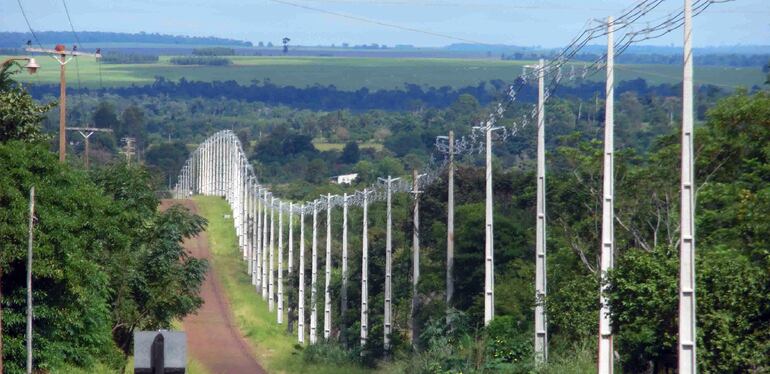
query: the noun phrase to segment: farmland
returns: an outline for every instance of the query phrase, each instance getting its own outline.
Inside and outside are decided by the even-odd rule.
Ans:
[[[169,61],[172,56],[162,56],[157,64],[98,64],[92,59],[82,58],[67,65],[69,85],[86,87],[142,85],[152,83],[157,75],[172,80],[184,79],[200,81],[233,80],[242,84],[249,84],[253,81],[269,81],[277,85],[301,87],[316,85],[333,85],[341,90],[355,90],[365,87],[371,90],[401,88],[406,83],[436,87],[449,86],[455,88],[475,85],[482,81],[499,79],[510,83],[522,70],[522,66],[530,62],[481,59],[411,58],[405,59],[383,58],[291,57],[270,57],[242,56],[232,57],[233,64],[229,66],[184,66],[172,65]],[[724,88],[749,87],[763,84],[765,77],[760,68],[744,68],[705,66],[695,68],[695,83],[716,85]],[[643,78],[651,85],[678,81],[681,68],[675,65],[619,65],[616,74],[619,81]],[[33,84],[56,83],[59,77],[58,64],[51,58],[40,56],[37,61],[43,66],[35,76],[19,75],[19,80]],[[602,74],[596,74],[588,79],[603,80]]]

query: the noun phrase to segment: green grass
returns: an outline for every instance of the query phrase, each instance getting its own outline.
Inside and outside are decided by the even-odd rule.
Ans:
[[[320,139],[316,138],[312,142],[315,148],[319,151],[328,151],[333,150],[342,151],[347,143],[329,143],[324,139]],[[368,142],[359,143],[359,149],[363,149],[370,148],[380,152],[383,148],[383,145],[378,143]]]
[[[354,90],[365,87],[372,90],[402,88],[405,82],[419,85],[461,87],[477,84],[481,81],[496,79],[511,82],[522,70],[522,66],[528,62],[485,59],[412,58],[274,57],[244,56],[231,57],[234,63],[230,66],[179,66],[169,64],[170,56],[162,56],[157,64],[101,64],[102,83],[106,86],[125,86],[133,84],[147,84],[153,82],[156,75],[175,80],[183,77],[189,80],[209,81],[220,80],[234,80],[242,84],[249,84],[253,80],[269,80],[277,85],[303,87],[316,84],[333,85],[342,90]],[[706,66],[695,67],[695,83],[707,83],[727,87],[762,85],[766,77],[759,68],[741,68]],[[651,84],[681,82],[681,67],[674,65],[618,65],[616,81],[644,78]],[[83,57],[68,64],[68,84],[75,88],[78,84],[77,70],[80,70],[80,85],[87,87],[99,87],[100,81],[99,66],[94,59]],[[33,83],[57,83],[59,78],[58,63],[49,57],[39,55],[38,60],[42,67],[36,75],[21,74],[17,76],[21,81]],[[603,80],[603,74],[596,74],[590,79]]]
[[[255,291],[245,271],[240,252],[237,247],[236,238],[231,218],[225,219],[224,216],[232,214],[225,201],[218,197],[203,197],[199,196],[194,198],[198,206],[199,214],[209,220],[207,232],[212,253],[212,266],[216,270],[226,296],[230,302],[233,314],[237,325],[257,354],[257,359],[268,372],[287,373],[315,373],[324,374],[365,373],[371,372],[353,365],[336,365],[311,364],[304,362],[301,355],[295,349],[296,335],[286,333],[286,325],[276,325],[276,314],[268,311],[268,305]]]

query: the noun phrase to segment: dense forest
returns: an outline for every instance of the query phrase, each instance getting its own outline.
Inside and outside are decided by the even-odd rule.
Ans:
[[[325,111],[342,110],[360,111],[378,109],[390,111],[410,111],[437,108],[445,108],[456,102],[461,95],[471,95],[483,106],[500,99],[509,86],[503,80],[494,80],[456,89],[449,87],[425,87],[414,84],[405,83],[402,89],[380,90],[359,89],[355,91],[341,90],[332,85],[327,86],[317,85],[307,87],[279,86],[267,79],[261,80],[255,79],[248,85],[230,81],[216,81],[212,82],[192,81],[182,78],[176,82],[158,76],[154,83],[142,86],[114,87],[99,89],[67,89],[73,94],[116,95],[124,97],[165,97],[175,99],[220,99],[224,98],[269,105],[283,105],[295,108]],[[650,85],[643,79],[618,82],[616,92],[620,95],[630,92],[640,97],[675,97],[681,90],[681,84]],[[603,91],[604,83],[586,80],[580,80],[572,84],[559,86],[552,94],[556,97],[571,99],[576,98],[586,101],[597,101]],[[28,87],[33,96],[38,99],[59,94],[59,86],[50,84],[35,84]],[[531,82],[523,83],[517,94],[518,101],[533,102],[537,99],[536,86]],[[702,85],[697,88],[701,96],[712,97],[724,89],[712,85]],[[200,59],[218,57],[177,57],[184,62],[196,63]],[[699,111],[701,118],[705,111],[705,107],[700,106]],[[761,88],[753,87],[755,91]]]

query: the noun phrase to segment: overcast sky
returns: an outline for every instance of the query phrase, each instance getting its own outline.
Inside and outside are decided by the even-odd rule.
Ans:
[[[144,31],[199,36],[215,36],[278,43],[283,36],[292,38],[292,44],[311,45],[380,43],[389,45],[410,44],[421,46],[441,46],[464,41],[529,46],[559,47],[566,44],[592,19],[616,15],[637,1],[627,0],[311,0],[67,0],[75,30],[128,32]],[[697,47],[742,44],[770,44],[770,0],[737,0],[713,5],[694,21],[694,43]],[[20,0],[34,30],[70,30],[62,0]],[[0,0],[0,31],[28,31],[16,0]],[[666,0],[649,18],[654,19],[682,7],[683,0]],[[681,45],[681,32],[674,32],[666,36],[646,43],[657,45]]]

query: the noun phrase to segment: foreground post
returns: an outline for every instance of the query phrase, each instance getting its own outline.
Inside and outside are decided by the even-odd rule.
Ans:
[[[332,195],[327,193],[326,216],[327,225],[326,236],[326,248],[325,271],[325,284],[324,317],[324,340],[329,340],[331,329],[331,296],[330,292],[331,270],[331,201]]]
[[[279,202],[279,206],[278,213],[279,217],[278,232],[278,274],[277,297],[277,323],[282,325],[283,319],[283,202]]]
[[[35,190],[33,185],[30,190],[29,217],[28,240],[27,263],[27,272],[26,276],[27,288],[27,304],[26,337],[26,347],[27,355],[26,366],[27,374],[32,374],[32,319],[33,315],[32,296],[32,272],[33,250],[35,196]]]
[[[453,294],[454,290],[453,277],[454,255],[454,131],[449,131],[449,160],[448,171],[447,224],[447,245],[446,282],[446,303],[447,309],[451,308]]]
[[[613,268],[614,258],[614,139],[613,131],[614,123],[614,42],[613,34],[614,26],[612,17],[608,17],[607,22],[608,41],[606,81],[605,125],[604,134],[603,177],[602,229],[601,264],[601,278],[602,284],[600,292],[599,340],[598,369],[598,374],[612,374],[614,370],[613,359],[613,339],[610,321],[610,310],[606,295],[607,272]]]
[[[544,144],[545,118],[544,78],[545,74],[545,68],[544,59],[539,61],[538,80],[538,129],[537,152],[537,205],[536,228],[536,294],[535,321],[535,360],[538,365],[547,361],[547,322],[544,302],[546,295],[546,229],[545,186],[545,148]]]
[[[692,0],[685,0],[684,31],[683,107],[682,124],[681,167],[680,259],[679,314],[678,369],[681,374],[695,373],[697,369],[696,357],[696,318],[695,279],[695,230],[694,215],[695,203],[694,188],[693,123],[693,72],[692,49]]]

